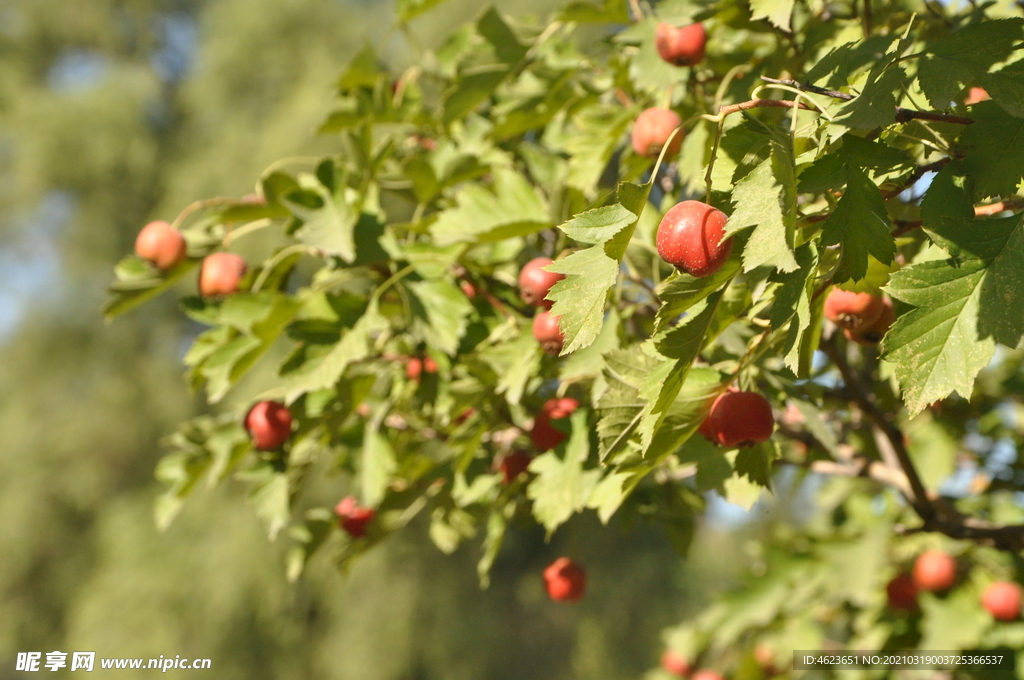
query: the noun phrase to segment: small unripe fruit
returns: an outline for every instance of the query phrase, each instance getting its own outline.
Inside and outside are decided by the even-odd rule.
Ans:
[[[704,56],[707,37],[705,30],[701,22],[678,28],[662,21],[656,28],[655,42],[657,51],[663,60],[676,66],[692,66],[700,62]]]
[[[894,610],[903,611],[909,611],[916,610],[918,606],[917,599],[918,591],[913,579],[909,574],[903,573],[890,580],[886,587],[887,598],[889,607]]]
[[[844,329],[844,334],[847,339],[863,346],[870,346],[878,344],[884,337],[897,318],[891,300],[883,297],[883,307],[880,316],[871,324],[857,330]]]
[[[684,677],[688,676],[692,669],[688,659],[681,654],[672,649],[666,649],[663,653],[661,659],[661,665],[664,670],[678,677]]]
[[[884,309],[883,297],[864,292],[860,293],[833,288],[826,299],[823,310],[825,317],[844,329],[859,330],[866,328],[878,320]]]
[[[204,258],[201,269],[199,287],[201,295],[207,297],[219,295],[229,295],[238,291],[240,282],[247,269],[247,265],[242,257],[233,253],[215,253]]]
[[[695,277],[701,278],[711,275],[720,269],[730,255],[733,241],[731,237],[723,240],[727,218],[725,214],[709,205],[695,200],[686,200],[672,207],[660,222],[657,232],[656,241],[658,253],[663,260]]]
[[[567,419],[579,406],[577,399],[565,397],[566,398],[551,399],[544,403],[540,412],[536,415],[530,437],[532,444],[540,451],[547,451],[555,448],[565,440],[566,434],[554,427],[551,421]]]
[[[722,394],[715,400],[707,417],[698,431],[713,442],[726,447],[748,447],[768,440],[774,430],[775,423],[770,403],[762,395],[753,392],[729,391]]]
[[[258,450],[276,450],[291,436],[293,418],[291,412],[282,404],[272,401],[262,401],[252,406],[245,419],[245,426],[251,437],[254,447]]]
[[[521,297],[526,304],[551,309],[553,302],[545,299],[553,285],[565,277],[561,274],[545,271],[544,267],[553,264],[552,259],[541,257],[532,260],[525,265],[520,272],[518,280]]]
[[[712,670],[706,669],[696,671],[691,677],[691,680],[724,680],[722,675]]]
[[[506,486],[512,482],[525,472],[533,458],[528,452],[521,450],[515,450],[502,457],[499,467],[503,477],[503,482]]]
[[[185,259],[187,250],[187,245],[183,236],[168,223],[164,221],[155,221],[147,224],[139,233],[135,242],[135,252],[139,257],[152,263],[160,270],[165,271],[173,268]]]
[[[355,497],[349,496],[339,502],[335,508],[335,513],[338,517],[340,526],[353,538],[362,538],[366,533],[368,524],[373,520],[375,513],[373,509],[360,506]]]
[[[579,600],[585,594],[586,586],[586,575],[584,569],[578,564],[566,557],[561,557],[556,560],[544,570],[544,578],[547,591],[552,600],[570,602]]]
[[[564,336],[560,329],[558,321],[560,317],[552,315],[549,311],[544,310],[537,313],[533,319],[532,328],[533,334],[535,338],[541,345],[545,352],[549,354],[558,354],[562,350],[564,343]]]
[[[982,603],[984,607],[997,621],[1012,621],[1019,617],[1021,610],[1021,589],[1018,584],[1011,582],[994,582],[985,589],[982,596]]]
[[[916,560],[912,572],[913,580],[919,591],[943,591],[953,586],[956,579],[957,567],[955,559],[949,555],[939,550],[930,550],[921,554]]]
[[[968,92],[968,94],[964,101],[965,105],[971,105],[990,100],[990,97],[987,91],[981,87],[971,87]]]
[[[649,157],[657,157],[673,132],[682,124],[682,119],[674,111],[664,108],[648,108],[639,115],[634,123],[631,135],[631,141],[634,151],[639,155]],[[666,154],[666,159],[671,159],[679,153],[684,137],[684,131],[680,129],[673,138]]]

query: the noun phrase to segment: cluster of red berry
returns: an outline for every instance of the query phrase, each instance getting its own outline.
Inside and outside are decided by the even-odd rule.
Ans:
[[[910,573],[902,573],[893,578],[887,585],[886,590],[889,607],[894,610],[906,612],[918,610],[918,596],[920,592],[935,592],[939,593],[950,590],[956,583],[959,570],[957,562],[953,556],[939,550],[928,550],[918,556]],[[1016,582],[996,581],[989,584],[981,594],[981,605],[998,621],[1014,621],[1020,616],[1022,603],[1022,589]]]

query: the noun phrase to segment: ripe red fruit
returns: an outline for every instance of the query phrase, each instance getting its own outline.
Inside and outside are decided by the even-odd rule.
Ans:
[[[423,361],[417,357],[411,357],[406,364],[405,369],[406,377],[411,380],[419,381],[421,373],[423,369]]]
[[[187,245],[184,237],[166,221],[155,221],[147,224],[139,233],[135,242],[135,252],[139,257],[152,263],[160,270],[166,271],[176,266],[186,258]]]
[[[663,260],[698,278],[706,277],[718,271],[729,257],[733,241],[731,237],[723,240],[727,218],[725,214],[709,205],[695,200],[686,200],[672,207],[662,219],[657,231],[656,241],[658,253]]]
[[[949,555],[939,550],[929,550],[919,555],[916,560],[912,572],[913,579],[916,586],[920,591],[943,591],[954,585],[956,579],[957,567],[955,559]]]
[[[561,557],[556,560],[544,570],[544,578],[547,591],[551,599],[555,601],[565,601],[570,602],[579,600],[584,595],[586,588],[586,575],[584,569],[578,564],[566,557]]]
[[[579,406],[577,399],[567,398],[551,399],[544,403],[540,412],[536,415],[533,427],[530,433],[530,439],[535,448],[540,451],[545,451],[555,448],[565,440],[566,434],[552,426],[552,420],[561,420],[569,417]]]
[[[753,654],[754,658],[764,674],[767,676],[775,675],[778,671],[775,665],[775,655],[771,647],[764,643],[759,643],[754,647]]]
[[[466,296],[470,299],[475,299],[476,295],[477,295],[476,290],[472,283],[466,280],[461,280],[459,284],[460,288]]]
[[[552,286],[565,277],[561,274],[545,271],[544,268],[554,262],[549,258],[541,257],[532,260],[525,265],[520,272],[518,281],[521,297],[526,304],[551,309],[553,302],[545,299]]]
[[[880,316],[871,324],[856,330],[844,329],[844,334],[848,340],[852,341],[864,346],[871,346],[880,342],[896,319],[896,315],[891,300],[883,297],[883,307]]]
[[[712,670],[706,669],[702,669],[697,671],[691,676],[691,680],[724,680],[722,675]]]
[[[552,315],[549,311],[544,310],[537,313],[533,320],[532,328],[534,337],[541,345],[546,353],[551,354],[558,354],[562,349],[564,342],[564,336],[560,329],[558,321],[560,317]]]
[[[251,437],[254,447],[259,450],[276,450],[290,437],[293,417],[290,411],[283,404],[272,401],[262,401],[252,406],[245,419],[245,426]]]
[[[918,608],[917,597],[918,591],[913,579],[909,574],[903,573],[895,577],[887,584],[886,589],[888,604],[891,609],[903,611],[910,611]]]
[[[824,304],[824,316],[844,329],[860,330],[869,326],[879,319],[884,309],[883,297],[864,292],[860,293],[834,288],[830,292]]]
[[[1019,617],[1021,610],[1021,589],[1018,584],[1011,582],[994,582],[985,589],[982,596],[982,603],[984,607],[997,621],[1012,621]]]
[[[692,66],[700,62],[704,57],[707,34],[702,24],[697,23],[677,28],[662,21],[657,27],[655,39],[657,51],[663,60],[676,66]]]
[[[233,253],[215,253],[204,258],[201,268],[199,286],[201,295],[205,296],[228,295],[238,291],[240,282],[247,269],[246,261],[240,256]]]
[[[679,677],[684,677],[688,676],[692,669],[690,664],[687,658],[672,649],[666,649],[663,653],[661,659],[661,665],[664,670]]]
[[[428,356],[423,359],[423,370],[427,372],[433,374],[437,373],[438,369],[437,363],[433,358]]]
[[[730,447],[747,447],[767,441],[771,437],[775,424],[771,406],[767,399],[758,393],[738,391],[729,391],[722,394],[715,400],[707,417],[698,431],[712,441],[720,445]]]
[[[650,157],[657,157],[673,132],[677,128],[683,123],[681,117],[670,109],[653,107],[647,109],[639,115],[634,123],[631,135],[632,147],[638,155]],[[669,159],[678,154],[684,138],[684,131],[680,130],[672,139],[665,157]]]
[[[350,535],[355,538],[361,538],[366,534],[367,526],[373,519],[375,515],[374,509],[360,506],[355,497],[349,496],[340,501],[335,508],[335,513],[339,518],[340,526]]]
[[[967,106],[991,99],[988,93],[984,88],[978,87],[971,87],[968,92],[968,94],[964,101]]]
[[[528,452],[521,450],[515,450],[504,456],[499,463],[499,468],[503,476],[503,484],[508,485],[526,471],[533,458]]]

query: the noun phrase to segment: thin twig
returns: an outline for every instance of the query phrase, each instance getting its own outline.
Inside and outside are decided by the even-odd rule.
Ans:
[[[873,17],[872,13],[871,0],[864,0],[863,22],[864,32],[864,38],[868,39],[871,34],[873,26]]]
[[[970,118],[937,112],[919,111],[902,107],[896,107],[895,122],[903,124],[916,119],[937,121],[965,125],[975,122]],[[762,81],[790,86],[805,91],[823,95],[845,101],[849,101],[856,98],[852,95],[787,79],[777,79],[761,76]]]

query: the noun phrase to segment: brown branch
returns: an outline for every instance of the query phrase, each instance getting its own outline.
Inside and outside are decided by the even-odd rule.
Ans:
[[[980,217],[991,216],[1006,211],[1024,208],[1024,197],[1016,197],[991,204],[978,206],[974,208],[975,216]],[[897,237],[922,226],[923,220],[896,220],[897,229],[893,230],[893,236]]]
[[[970,118],[937,112],[919,111],[902,107],[896,107],[895,122],[902,124],[915,119],[927,120],[951,123],[955,124],[968,125],[975,122]],[[856,98],[852,95],[811,85],[788,79],[777,79],[761,76],[762,81],[789,86],[800,90],[823,95],[845,101],[849,101]],[[865,0],[867,7],[870,0]]]
[[[802,102],[798,102],[786,100],[758,99],[755,99],[744,102],[724,106],[719,110],[719,115],[723,117],[744,110],[755,108],[798,108],[811,111],[820,112],[819,108],[810,106]]]
[[[863,22],[864,38],[868,39],[871,34],[873,26],[873,20],[871,0],[864,0]]]
[[[896,196],[912,186],[929,172],[936,172],[941,169],[952,160],[947,157],[923,166],[917,167],[914,171],[897,186],[886,190],[882,192],[883,200],[887,200]]]
[[[1024,525],[996,525],[985,521],[963,516],[951,508],[947,508],[927,492],[910,457],[902,431],[878,405],[831,339],[820,346],[840,372],[854,402],[871,420],[880,433],[881,448],[889,448],[884,453],[895,458],[907,480],[909,487],[904,494],[922,521],[922,526],[904,532],[938,532],[955,539],[966,539],[988,544],[1002,550],[1017,552],[1024,549]]]

